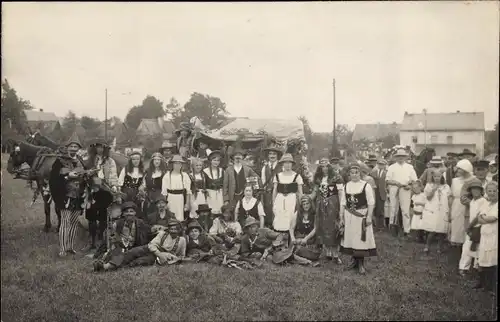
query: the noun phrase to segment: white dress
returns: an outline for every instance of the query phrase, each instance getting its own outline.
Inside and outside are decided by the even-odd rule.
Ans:
[[[451,217],[450,230],[449,241],[452,243],[463,244],[465,240],[465,220],[467,209],[467,207],[460,202],[460,199],[462,188],[465,182],[463,178],[452,178],[451,191],[453,198],[451,209]]]
[[[291,220],[296,209],[297,199],[297,193],[292,193],[284,194],[278,192],[274,201],[273,207],[274,219],[273,224],[273,228],[278,231],[288,231],[290,228]],[[275,184],[279,182],[279,183],[284,184],[289,184],[295,181],[299,186],[303,186],[303,181],[302,177],[293,171],[288,174],[281,172],[274,177],[273,181]]]
[[[447,184],[439,185],[431,200],[427,199],[424,207],[421,224],[421,229],[429,232],[447,234],[449,230],[450,223],[448,218],[449,210],[449,203],[448,199],[451,193],[450,188]],[[434,185],[433,183],[429,183],[425,186],[424,193],[427,198],[432,190]]]
[[[223,195],[222,184],[221,188],[216,190],[212,189],[207,189],[208,196],[207,197],[207,202],[209,206],[212,210],[212,214],[221,214],[221,208],[223,204]],[[203,170],[207,177],[208,177],[207,184],[213,180],[220,180],[224,176],[224,171],[221,167],[216,171],[212,170],[212,174],[209,167]]]
[[[493,217],[497,218],[495,222],[481,225],[481,234],[478,253],[478,262],[480,267],[488,267],[497,266],[498,262],[498,206],[498,202],[492,204],[488,202],[484,204],[479,213],[484,214],[489,217]]]
[[[341,251],[342,253],[358,257],[376,256],[376,245],[373,230],[373,225],[366,226],[366,237],[365,241],[361,241],[362,231],[362,224],[363,218],[353,214],[346,206],[348,202],[358,203],[362,203],[359,199],[364,197],[366,200],[366,204],[359,207],[361,208],[355,210],[366,217],[368,210],[367,206],[375,206],[375,200],[372,187],[366,182],[362,180],[356,182],[350,181],[346,184],[344,193],[341,199],[341,207],[345,207],[344,216],[344,235],[341,241]]]
[[[163,176],[162,187],[162,194],[167,197],[168,205],[169,210],[175,214],[176,219],[180,221],[184,221],[184,204],[185,202],[183,193],[169,193],[169,190],[185,190],[186,195],[191,195],[191,181],[188,174],[183,172],[179,173],[168,172]]]
[[[205,195],[205,192],[201,190],[197,190],[195,195],[192,196],[191,205],[190,217],[193,218],[198,218],[198,213],[195,211],[198,209],[198,205],[203,204],[207,204],[207,199]],[[196,181],[200,180],[204,180],[203,173],[198,173],[200,174],[194,174],[193,176]]]
[[[465,237],[465,241],[462,247],[462,253],[461,258],[459,264],[459,269],[464,270],[469,269],[473,258],[477,258],[478,252],[476,251],[471,251],[472,242],[467,234]],[[471,200],[469,208],[470,208],[469,215],[469,221],[467,224],[467,228],[471,222],[475,219],[484,205],[489,202],[483,197],[480,198]],[[477,259],[473,265],[477,267]]]
[[[413,206],[413,216],[411,220],[411,230],[422,230],[422,217],[424,206],[426,202],[426,198],[424,193],[422,192],[419,194],[415,194],[412,196]]]

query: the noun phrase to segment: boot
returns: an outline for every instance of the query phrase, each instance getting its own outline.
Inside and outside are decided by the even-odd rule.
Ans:
[[[351,262],[347,267],[348,271],[349,270],[357,269],[358,267],[358,259],[355,257],[353,257]]]
[[[364,275],[366,274],[366,271],[364,267],[364,258],[359,258],[358,261],[358,270],[359,274]]]

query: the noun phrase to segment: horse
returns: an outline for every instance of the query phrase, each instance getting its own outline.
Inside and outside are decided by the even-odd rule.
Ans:
[[[17,175],[14,177],[36,182],[36,187],[34,190],[32,205],[35,201],[39,194],[42,194],[44,202],[45,222],[44,231],[49,232],[52,227],[50,216],[50,205],[52,201],[50,190],[48,182],[53,165],[58,155],[50,148],[41,146],[37,146],[21,141],[11,141],[10,144],[14,147],[11,152],[8,161],[7,169],[8,173]],[[61,222],[61,217],[59,209],[55,208],[58,220],[57,230],[58,232]],[[27,163],[30,168],[27,172],[20,170],[22,163]]]
[[[427,167],[428,161],[429,163],[436,154],[435,149],[430,147],[425,147],[416,158],[415,161],[414,165],[417,176],[420,177],[423,173]]]

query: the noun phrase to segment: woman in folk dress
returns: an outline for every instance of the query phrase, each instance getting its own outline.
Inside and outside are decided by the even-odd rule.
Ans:
[[[147,195],[147,201],[146,205],[147,209],[143,209],[144,212],[147,213],[154,211],[155,207],[155,200],[161,195],[162,189],[162,183],[163,177],[167,171],[167,165],[164,158],[162,154],[158,152],[154,152],[150,161],[148,168],[144,177],[143,185]]]
[[[277,174],[274,179],[273,199],[274,201],[273,210],[274,216],[273,227],[276,231],[288,233],[290,226],[291,220],[296,210],[297,201],[302,195],[303,180],[301,176],[292,170],[292,166],[295,162],[293,159],[292,155],[287,153],[283,155],[280,161],[280,165],[283,167],[283,171]]]
[[[137,152],[132,152],[129,156],[129,160],[126,166],[122,169],[118,178],[118,185],[123,193],[127,196],[125,201],[134,201],[139,191],[139,187],[144,188],[143,184],[144,174],[145,176],[144,166],[141,153]]]
[[[262,203],[257,199],[253,196],[254,192],[254,184],[246,184],[244,191],[244,197],[237,202],[235,209],[235,221],[239,222],[241,226],[245,225],[246,218],[250,216],[258,220],[260,224],[260,228],[264,228],[265,217],[266,215]]]
[[[350,181],[344,186],[344,193],[341,202],[341,217],[345,226],[340,251],[345,254],[352,256],[352,261],[348,268],[351,269],[358,269],[359,274],[365,274],[366,272],[364,265],[364,257],[377,256],[375,241],[373,231],[372,219],[375,202],[373,190],[368,183],[360,179],[361,174],[359,164],[355,163],[349,166],[349,175]]]
[[[321,249],[316,241],[316,232],[318,228],[318,223],[313,205],[312,199],[308,196],[304,195],[301,199],[299,208],[292,219],[290,230],[290,241],[292,245],[295,245],[295,254],[303,258],[313,261],[317,261],[321,254]]]
[[[189,175],[181,170],[185,162],[180,155],[176,155],[171,159],[173,170],[166,173],[163,178],[162,187],[162,194],[167,197],[169,208],[170,211],[174,213],[177,220],[184,223],[185,218],[184,214],[189,211],[189,206],[191,203],[191,181]]]
[[[203,161],[200,159],[192,159],[192,173],[190,177],[192,182],[191,192],[192,191],[190,218],[198,218],[197,210],[199,205],[207,204],[207,199],[208,193],[206,189],[206,177],[203,172]]]
[[[433,239],[436,237],[438,238],[438,245],[437,252],[440,253],[442,249],[442,241],[444,240],[449,229],[450,221],[450,208],[451,192],[450,188],[446,183],[443,173],[438,169],[432,169],[432,175],[430,178],[430,182],[427,183],[424,189],[424,193],[427,199],[423,210],[421,225],[420,228],[427,232],[426,245],[424,249],[424,253],[428,253]]]
[[[457,173],[458,177],[452,179],[451,190],[453,198],[451,209],[451,225],[449,235],[449,240],[452,246],[461,246],[465,241],[465,220],[468,210],[466,205],[462,204],[461,199],[461,193],[464,185],[474,179],[473,172],[473,167],[469,160],[464,159],[457,162]]]
[[[217,215],[221,214],[221,208],[224,202],[223,199],[223,190],[224,170],[220,166],[222,154],[220,151],[216,150],[211,152],[208,157],[209,162],[210,166],[204,169],[203,172],[206,176],[207,199],[207,203],[212,210],[212,214]]]

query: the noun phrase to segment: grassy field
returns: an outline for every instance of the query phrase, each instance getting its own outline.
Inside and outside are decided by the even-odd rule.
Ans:
[[[1,314],[3,322],[80,321],[149,321],[284,320],[491,320],[496,317],[496,300],[486,293],[470,289],[471,282],[464,282],[457,275],[458,254],[450,254],[423,256],[422,246],[411,242],[398,241],[384,233],[376,235],[379,257],[367,262],[367,276],[359,276],[352,272],[345,272],[342,267],[326,264],[319,268],[267,266],[253,271],[242,271],[205,264],[184,264],[172,267],[154,267],[127,269],[103,274],[93,274],[90,260],[80,255],[66,259],[57,258],[58,247],[56,233],[42,233],[43,212],[41,203],[29,208],[31,194],[26,188],[25,182],[13,179],[3,170],[1,229]],[[5,159],[1,166],[5,170]]]

